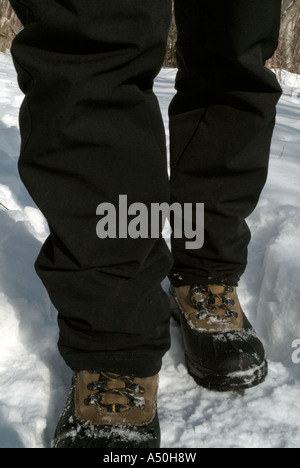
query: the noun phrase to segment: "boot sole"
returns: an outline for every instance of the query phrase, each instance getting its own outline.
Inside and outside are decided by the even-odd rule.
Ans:
[[[237,391],[241,391],[255,387],[264,382],[268,374],[268,364],[266,359],[260,366],[257,366],[245,371],[239,371],[229,374],[221,375],[215,374],[208,369],[202,368],[199,365],[192,362],[187,355],[185,355],[188,372],[198,385],[210,390],[220,392]],[[180,306],[170,290],[171,313],[176,323],[181,327],[181,322],[183,315]]]
[[[268,373],[268,364],[266,360],[258,367],[252,368],[246,371],[238,371],[231,374],[223,375],[210,374],[209,371],[194,366],[186,357],[187,366],[189,373],[194,379],[197,384],[209,390],[221,392],[238,391],[249,389],[257,386],[264,382]]]

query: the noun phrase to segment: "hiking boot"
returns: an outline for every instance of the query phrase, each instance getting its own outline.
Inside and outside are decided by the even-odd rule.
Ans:
[[[157,403],[158,375],[147,378],[138,378],[130,376],[123,376],[107,372],[83,371],[74,374],[70,394],[65,408],[58,424],[51,448],[160,448],[160,428],[157,413]]]
[[[186,362],[189,372],[198,384],[209,389],[220,391],[241,390],[253,387],[263,382],[267,376],[268,368],[263,345],[243,312],[237,294],[236,287],[221,285],[200,286],[185,286],[177,288],[171,287],[171,301],[173,317],[181,324],[185,349]]]

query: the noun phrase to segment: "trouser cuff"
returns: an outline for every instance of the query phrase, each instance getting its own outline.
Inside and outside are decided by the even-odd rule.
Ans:
[[[137,359],[136,354],[116,355],[115,357],[111,357],[106,358],[103,354],[83,357],[81,352],[77,359],[77,357],[73,350],[72,357],[64,357],[65,362],[73,371],[78,372],[84,370],[89,370],[116,373],[114,374],[129,376],[133,375],[136,377],[144,378],[154,376],[160,372],[162,365],[162,356],[146,355],[148,354],[140,355]]]
[[[169,274],[169,278],[172,285],[177,288],[182,286],[195,285],[199,284],[204,285],[223,285],[223,284],[236,287],[238,284],[243,273],[243,272],[231,275],[227,273],[223,275],[218,272],[218,274],[211,274],[206,276],[202,274],[196,272],[179,270],[174,270]]]

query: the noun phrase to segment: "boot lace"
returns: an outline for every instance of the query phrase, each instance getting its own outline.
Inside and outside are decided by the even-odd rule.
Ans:
[[[238,313],[231,309],[230,306],[235,306],[235,301],[227,296],[228,293],[232,293],[234,290],[234,288],[230,286],[224,286],[224,291],[220,293],[214,293],[209,286],[196,285],[192,287],[191,294],[191,298],[193,303],[199,312],[195,315],[197,319],[211,319],[223,321],[238,317]],[[225,314],[220,315],[217,311],[224,310]]]
[[[94,371],[89,371],[90,374],[96,374],[100,375],[98,380],[87,385],[88,390],[93,391],[98,393],[89,395],[89,397],[85,399],[84,403],[88,406],[95,405],[100,407],[110,413],[119,413],[125,411],[127,411],[133,407],[136,407],[142,410],[145,409],[145,401],[143,397],[135,395],[142,395],[145,393],[145,389],[140,385],[134,382],[134,377],[117,375],[110,373]],[[127,401],[126,403],[110,403],[105,402],[105,398],[109,395],[115,396],[117,400]],[[113,382],[113,388],[108,388],[108,384]],[[118,381],[124,385],[117,386]]]

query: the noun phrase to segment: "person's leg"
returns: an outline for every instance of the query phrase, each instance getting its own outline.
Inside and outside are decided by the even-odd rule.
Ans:
[[[22,144],[19,168],[24,183],[48,221],[51,233],[36,262],[36,269],[59,313],[60,337],[59,346],[66,363],[75,371],[69,397],[58,424],[52,446],[56,448],[159,447],[160,433],[156,404],[158,379],[162,358],[169,346],[169,328],[170,306],[160,284],[169,271],[172,263],[170,253],[163,239],[133,239],[111,234],[111,238],[99,239],[97,208],[102,202],[118,208],[120,195],[126,195],[128,206],[137,201],[150,208],[151,203],[169,202],[169,186],[167,173],[164,128],[157,100],[152,91],[153,81],[163,62],[172,5],[169,0],[52,0],[12,0],[12,5],[25,25],[24,31],[15,39],[12,50],[21,88],[26,95],[20,114]],[[128,229],[128,221],[116,218],[117,228]],[[103,223],[102,230],[110,228]]]
[[[170,107],[171,163],[171,201],[182,203],[205,203],[205,235],[204,246],[197,250],[185,249],[186,239],[172,239],[172,247],[175,263],[171,275],[174,314],[182,326],[187,364],[191,374],[200,385],[217,390],[245,389],[263,382],[267,374],[267,365],[264,348],[240,306],[236,288],[247,263],[247,249],[251,235],[245,220],[255,208],[267,176],[271,139],[275,121],[276,107],[281,91],[274,74],[265,68],[265,62],[275,52],[279,32],[281,0],[234,0],[211,2],[196,0],[174,0],[178,29],[178,60],[177,93]]]
[[[95,232],[100,217],[95,214],[99,203],[111,203],[118,209],[119,195],[128,195],[128,205],[139,201],[147,205],[169,201],[169,188],[166,162],[164,129],[157,100],[152,91],[153,81],[163,62],[170,19],[171,6],[169,0],[86,0],[12,0],[11,4],[26,27],[13,42],[12,52],[21,88],[26,95],[20,114],[22,145],[19,167],[21,176],[32,197],[47,219],[51,233],[36,262],[36,268],[59,314],[60,335],[59,348],[67,364],[75,371],[90,369],[138,375],[142,377],[152,376],[160,370],[162,357],[169,346],[169,304],[159,284],[169,272],[172,263],[170,254],[163,239],[100,239]]]
[[[177,49],[179,70],[176,83],[177,93],[170,107],[171,163],[171,192],[172,202],[205,203],[205,242],[203,248],[189,251],[185,249],[186,239],[172,239],[172,245],[175,262],[170,279],[176,287],[195,283],[237,285],[247,263],[247,250],[250,234],[245,220],[255,208],[266,180],[271,140],[275,119],[275,109],[281,90],[273,73],[264,67],[265,62],[275,51],[278,40],[281,0],[234,0],[211,2],[196,0],[174,0],[178,30],[178,40]]]

